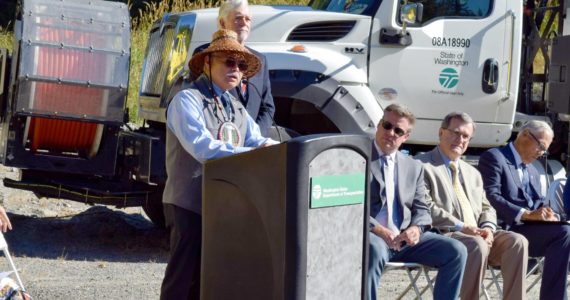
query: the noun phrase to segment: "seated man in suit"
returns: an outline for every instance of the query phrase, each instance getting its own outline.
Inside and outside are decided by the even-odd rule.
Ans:
[[[550,145],[554,135],[552,130],[548,124],[542,121],[530,121],[521,128],[515,141],[503,147],[491,149],[481,155],[478,167],[481,173],[487,197],[497,212],[500,225],[521,234],[527,238],[529,245],[529,256],[544,256],[545,260],[540,293],[540,299],[567,299],[566,286],[566,281],[570,252],[570,226],[548,222],[558,220],[551,208],[544,206],[544,198],[541,194],[541,189],[538,171],[531,163],[545,153]]]
[[[421,163],[397,151],[401,144],[407,140],[415,121],[414,115],[406,108],[397,104],[391,104],[384,111],[384,115],[377,127],[376,137],[372,147],[370,195],[370,229],[369,238],[368,295],[369,299],[375,299],[381,275],[387,262],[392,261],[418,263],[439,269],[434,290],[434,299],[454,299],[458,297],[467,255],[465,246],[456,240],[427,231],[432,223],[428,206],[425,201],[425,193],[424,172]]]
[[[430,208],[434,227],[439,228],[449,236],[460,241],[467,247],[468,255],[466,267],[468,271],[464,276],[460,295],[461,299],[479,299],[481,283],[485,273],[487,261],[490,265],[501,266],[503,278],[503,299],[509,299],[518,300],[526,298],[525,280],[526,276],[528,255],[527,248],[529,243],[522,235],[509,231],[497,230],[496,213],[486,198],[480,173],[472,166],[459,158],[467,149],[475,128],[474,120],[467,114],[460,112],[452,112],[445,117],[439,130],[439,145],[431,151],[415,157],[424,163],[426,186],[428,193],[427,202]]]

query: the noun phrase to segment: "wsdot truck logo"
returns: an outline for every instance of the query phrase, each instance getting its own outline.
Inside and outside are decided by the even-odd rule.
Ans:
[[[445,88],[451,89],[457,85],[459,81],[459,77],[456,70],[452,68],[447,68],[443,69],[439,76],[439,81],[441,85]]]

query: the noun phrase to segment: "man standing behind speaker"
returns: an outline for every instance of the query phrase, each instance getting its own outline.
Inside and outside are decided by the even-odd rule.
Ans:
[[[238,41],[252,53],[258,57],[261,63],[260,70],[256,75],[244,79],[241,84],[230,91],[233,96],[240,100],[247,110],[249,114],[256,122],[259,125],[262,135],[267,136],[273,123],[273,118],[275,111],[274,101],[272,96],[266,57],[263,54],[245,46],[245,42],[249,35],[252,21],[247,0],[229,0],[223,2],[219,9],[218,20],[218,28],[232,30],[238,35]],[[207,48],[209,44],[198,47],[194,52],[193,56]]]

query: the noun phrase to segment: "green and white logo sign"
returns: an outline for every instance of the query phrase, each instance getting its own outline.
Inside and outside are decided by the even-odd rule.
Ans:
[[[346,175],[340,175],[318,176],[311,177],[310,204],[310,208],[317,208],[335,206],[356,204],[360,204],[364,203],[365,193],[365,174],[348,174]]]
[[[443,69],[439,76],[439,81],[442,87],[450,89],[454,87],[458,84],[459,80],[459,77],[456,70],[452,68],[447,68]]]

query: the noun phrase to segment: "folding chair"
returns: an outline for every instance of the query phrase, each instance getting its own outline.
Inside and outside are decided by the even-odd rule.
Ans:
[[[8,249],[8,245],[1,231],[0,232],[0,249],[3,253],[4,255],[7,259],[11,268],[13,274],[15,274],[16,280],[21,290],[25,290],[25,288],[22,282],[18,272],[14,264],[11,256]]]
[[[433,294],[433,284],[434,280],[429,276],[429,269],[421,264],[415,263],[392,262],[388,262],[385,266],[384,272],[392,270],[405,270],[408,276],[410,283],[400,294],[397,298],[398,300],[403,298],[412,288],[416,295],[416,299],[422,299],[422,296],[429,288]],[[422,274],[423,273],[426,278],[428,285],[421,290],[418,288],[417,282]]]
[[[532,267],[527,270],[527,276],[526,274],[527,279],[528,277],[536,272],[538,273],[536,278],[532,281],[532,283],[527,286],[526,292],[529,293],[536,284],[541,281],[544,265],[544,257],[529,257],[529,262],[533,260],[535,261],[535,263]]]
[[[500,282],[501,278],[501,275],[500,268],[488,265],[487,264],[487,269],[489,272],[491,276],[490,278],[491,282],[486,285],[484,279],[481,283],[482,297],[485,297],[486,300],[490,300],[491,298],[488,291],[494,285],[496,289],[498,294],[502,296],[502,287]]]
[[[500,271],[500,267],[487,266],[487,269],[491,275],[490,278],[491,282],[487,284],[483,281],[481,287],[483,293],[482,297],[485,297],[485,299],[490,300],[491,299],[488,292],[489,288],[493,286],[496,288],[498,295],[502,296],[503,292],[501,283],[502,281],[502,276]],[[528,294],[536,284],[541,281],[542,274],[544,265],[544,257],[529,257],[529,262],[536,262],[527,270],[526,279],[536,272],[538,272],[538,276],[527,286],[526,291]]]
[[[553,211],[564,217],[565,213],[563,199],[563,193],[566,182],[566,178],[558,178],[551,182],[547,190],[545,200],[545,204],[553,209]],[[529,262],[535,261],[535,264],[527,270],[526,278],[538,271],[538,275],[527,287],[527,294],[531,291],[533,287],[539,283],[541,279],[544,265],[544,257],[529,257]],[[491,283],[486,285],[482,282],[482,288],[485,298],[489,300],[488,289],[494,285],[500,295],[502,295],[502,288],[500,283],[501,275],[499,268],[488,266],[489,273],[491,274]]]

